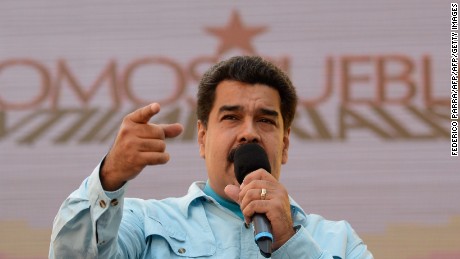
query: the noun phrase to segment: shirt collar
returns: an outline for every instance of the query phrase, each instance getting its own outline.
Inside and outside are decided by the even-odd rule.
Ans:
[[[291,199],[293,198],[289,196],[291,211],[292,215],[294,215],[298,212],[299,212],[305,216],[306,218],[307,216],[307,215],[304,211],[297,203],[294,199]]]
[[[240,208],[239,204],[236,203],[225,199],[218,194],[213,190],[209,184],[209,180],[208,180],[203,190],[204,193],[214,199],[219,204],[232,212],[242,220],[244,220],[244,217]]]
[[[184,196],[182,200],[179,204],[179,207],[181,211],[186,218],[188,218],[188,214],[189,208],[194,201],[198,199],[202,199],[206,198],[206,194],[202,191],[206,183],[203,181],[196,181],[198,182],[193,182],[189,188],[188,191],[187,195]]]

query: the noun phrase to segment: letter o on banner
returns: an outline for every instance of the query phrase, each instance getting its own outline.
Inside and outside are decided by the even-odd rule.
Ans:
[[[177,100],[185,91],[186,79],[182,70],[180,66],[172,60],[167,58],[155,57],[150,57],[137,60],[127,66],[126,70],[123,74],[121,82],[127,96],[136,106],[140,106],[145,105],[153,101],[157,102],[161,105],[169,104]],[[159,65],[167,67],[172,69],[175,74],[176,81],[175,88],[171,95],[165,99],[159,100],[148,100],[142,99],[136,96],[133,91],[131,82],[131,78],[134,71],[140,67],[145,65]]]
[[[11,59],[0,63],[0,77],[7,70],[16,67],[25,67],[30,68],[38,72],[41,78],[41,82],[40,89],[37,95],[27,101],[13,103],[6,101],[0,94],[0,110],[23,110],[32,108],[37,106],[46,99],[49,93],[51,84],[51,79],[46,67],[39,63],[33,60],[27,59]]]

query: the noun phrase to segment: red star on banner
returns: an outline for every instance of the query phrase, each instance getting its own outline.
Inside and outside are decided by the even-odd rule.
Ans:
[[[255,54],[255,51],[251,43],[252,38],[265,31],[266,31],[266,26],[257,26],[249,27],[244,25],[241,20],[240,16],[238,12],[234,10],[229,21],[226,26],[222,27],[208,27],[204,29],[211,34],[220,38],[220,44],[218,47],[217,54],[220,55],[231,49],[240,49],[244,51],[248,54]]]

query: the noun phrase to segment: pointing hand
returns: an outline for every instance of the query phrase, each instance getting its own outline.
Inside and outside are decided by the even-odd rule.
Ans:
[[[160,105],[156,103],[152,103],[129,114],[124,118],[116,138],[113,146],[109,152],[102,166],[100,178],[104,190],[111,191],[117,190],[126,182],[134,178],[148,165],[164,164],[168,162],[170,157],[165,151],[166,147],[165,138],[173,138],[181,134],[183,127],[179,123],[171,124],[152,124],[148,121],[160,111]]]

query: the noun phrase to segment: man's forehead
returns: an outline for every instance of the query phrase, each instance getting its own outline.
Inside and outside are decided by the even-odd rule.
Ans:
[[[245,106],[241,105],[221,105],[218,109],[218,113],[231,112],[245,112],[246,110]],[[278,109],[275,107],[270,107],[272,106],[267,107],[263,106],[259,106],[254,109],[254,112],[260,114],[275,116],[275,117],[279,115]]]
[[[236,81],[223,81],[219,83],[216,89],[214,102],[226,103],[222,105],[236,105],[244,103],[252,98],[260,100],[268,106],[278,107],[281,101],[280,96],[278,90],[272,87],[268,86],[264,84],[250,84],[242,82]]]

